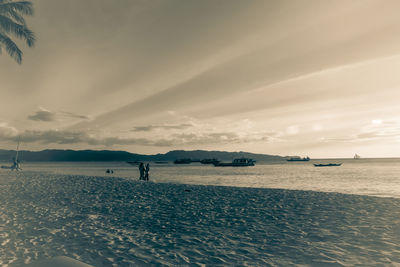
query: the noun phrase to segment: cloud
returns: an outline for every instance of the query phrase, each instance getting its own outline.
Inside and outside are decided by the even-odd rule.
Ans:
[[[189,133],[177,134],[173,135],[173,140],[175,144],[192,145],[208,145],[213,144],[217,145],[232,144],[246,143],[263,142],[270,142],[274,140],[277,134],[273,132],[269,133],[265,132],[261,133],[253,133],[247,134],[232,132],[212,132],[210,133]]]
[[[4,127],[0,123],[0,136],[3,141],[10,141],[15,142],[18,138],[24,143],[37,143],[46,145],[53,144],[65,145],[82,144],[93,146],[102,146],[111,147],[117,145],[130,145],[153,146],[157,146],[159,147],[172,145],[176,143],[169,140],[160,139],[138,138],[105,137],[97,137],[81,131],[61,131],[55,130],[39,131],[29,130],[19,133],[11,127]]]
[[[56,119],[56,113],[54,113],[50,111],[42,109],[42,110],[37,111],[35,114],[28,116],[29,121],[30,120],[37,121],[44,121],[48,122],[55,121]]]
[[[11,138],[17,135],[18,131],[17,129],[11,126],[10,126],[5,122],[0,122],[0,136],[2,139],[6,139]]]
[[[166,130],[175,129],[180,130],[188,128],[193,126],[193,124],[185,123],[186,124],[170,125],[155,125],[141,126],[137,126],[133,128],[133,131],[136,132],[146,132],[151,131],[157,129],[162,129]]]
[[[105,138],[93,136],[87,133],[79,131],[60,131],[56,130],[40,131],[27,130],[19,135],[22,142],[27,143],[55,144],[65,145],[74,144],[101,145],[105,146],[120,145],[131,145],[135,144],[140,145],[151,145],[155,143],[149,139],[143,138],[131,138],[109,137],[105,137]],[[8,135],[5,139],[14,141],[16,137],[15,135]]]
[[[298,134],[299,132],[299,127],[297,125],[293,125],[288,127],[287,128],[286,130],[287,134],[292,135]]]
[[[71,118],[88,120],[90,119],[88,116],[77,114],[70,112],[66,111],[54,112],[41,107],[38,108],[41,109],[32,115],[28,116],[29,121],[30,120],[37,121],[51,122],[56,121],[62,117],[65,118]]]
[[[382,120],[380,119],[375,119],[370,122],[374,125],[378,125],[382,124]]]
[[[75,118],[79,119],[90,120],[90,117],[88,116],[77,114],[70,112],[65,111],[61,111],[60,114],[66,116],[66,117]]]
[[[375,130],[371,130],[360,132],[361,133],[351,135],[335,137],[331,138],[322,138],[321,141],[326,142],[353,142],[369,140],[377,140],[394,138],[400,136],[400,128],[396,127],[392,128],[383,129]]]
[[[231,132],[219,132],[217,133],[192,133],[186,134],[186,133],[174,135],[175,140],[184,144],[189,145],[187,144],[194,145],[215,144],[236,143],[240,143],[241,138],[240,138],[238,134]]]
[[[29,130],[19,133],[11,127],[0,125],[0,136],[2,140],[15,142],[19,137],[22,143],[36,143],[46,145],[53,144],[64,145],[83,144],[91,146],[104,146],[109,147],[123,145],[123,146],[136,145],[140,146],[163,147],[185,146],[192,145],[211,145],[232,144],[258,142],[270,142],[274,137],[275,133],[262,133],[241,135],[235,132],[220,132],[198,133],[191,133],[173,134],[167,137],[139,138],[133,138],[131,137],[125,138],[113,136],[103,137],[92,135],[82,131],[73,131],[51,130],[43,131]]]

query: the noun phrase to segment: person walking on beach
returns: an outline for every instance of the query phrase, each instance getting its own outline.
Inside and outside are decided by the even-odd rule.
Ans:
[[[149,172],[150,168],[149,163],[147,163],[145,169],[145,174],[144,179],[145,181],[149,181]]]
[[[139,168],[140,176],[139,180],[144,180],[144,176],[145,168],[143,163],[141,162],[140,161]]]

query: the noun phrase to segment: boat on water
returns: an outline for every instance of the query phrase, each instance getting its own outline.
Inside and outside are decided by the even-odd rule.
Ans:
[[[174,160],[174,162],[172,163],[177,164],[189,164],[193,162],[190,158],[185,158],[183,159],[178,159]]]
[[[325,167],[336,166],[340,166],[343,164],[341,163],[329,163],[325,164],[314,164],[315,167]]]
[[[127,161],[128,164],[134,165],[138,165],[143,161],[136,160],[134,161]]]
[[[20,163],[17,159],[11,166],[2,165],[1,167],[2,169],[6,169],[18,171],[20,171],[23,169],[20,167]]]
[[[309,161],[310,159],[308,156],[306,157],[302,157],[304,158],[298,157],[292,157],[288,159],[286,160],[290,162],[297,161]]]
[[[203,159],[199,162],[202,164],[212,164],[221,162],[219,160],[215,158],[210,158],[212,159]]]
[[[354,159],[360,159],[361,158],[360,155],[356,154],[354,155]]]
[[[15,171],[21,171],[22,169],[20,164],[20,160],[18,158],[19,154],[19,150],[20,140],[18,140],[17,148],[16,152],[16,156],[13,159],[13,164],[11,166],[7,166],[3,165],[0,167],[3,169],[7,169]]]
[[[234,159],[233,161],[229,163],[219,162],[214,162],[213,165],[217,167],[241,167],[250,166],[254,166],[256,161],[248,158],[237,158],[239,159]]]

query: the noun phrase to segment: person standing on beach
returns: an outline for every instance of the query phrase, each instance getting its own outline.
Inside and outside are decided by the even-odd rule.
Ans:
[[[140,162],[139,167],[140,176],[139,180],[144,180],[144,174],[145,170],[144,165],[142,162]]]
[[[149,181],[149,172],[150,168],[149,163],[147,163],[145,169],[145,175],[144,180]]]

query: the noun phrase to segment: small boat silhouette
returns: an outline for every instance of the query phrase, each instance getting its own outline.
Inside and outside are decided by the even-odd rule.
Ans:
[[[230,163],[218,162],[213,162],[213,165],[217,167],[239,167],[250,166],[254,166],[256,161],[251,159],[245,158],[238,158],[240,159],[235,159],[231,162]]]
[[[2,165],[1,168],[4,169],[8,169],[17,171],[21,171],[22,169],[20,164],[20,160],[18,158],[19,154],[20,138],[18,138],[18,142],[17,146],[16,155],[13,159],[13,164],[10,166],[6,166]]]
[[[301,158],[299,157],[292,157],[288,159],[286,160],[290,162],[299,161],[309,161],[310,159],[308,156],[306,157]]]
[[[343,164],[341,163],[329,163],[325,164],[312,164],[316,167],[325,167],[336,166],[340,166]]]

